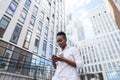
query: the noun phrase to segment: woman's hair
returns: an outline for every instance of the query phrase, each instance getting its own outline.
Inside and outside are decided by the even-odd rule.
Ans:
[[[58,31],[57,36],[64,36],[62,37],[66,39],[66,34],[62,31],[60,32],[59,33]]]

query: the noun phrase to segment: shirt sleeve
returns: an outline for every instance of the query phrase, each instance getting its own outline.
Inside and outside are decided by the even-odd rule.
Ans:
[[[77,68],[82,68],[84,64],[82,57],[81,57],[78,49],[76,48],[74,48],[73,53],[74,58]]]

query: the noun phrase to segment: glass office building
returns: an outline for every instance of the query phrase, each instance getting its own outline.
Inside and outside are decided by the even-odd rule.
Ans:
[[[0,79],[4,80],[8,80],[7,77],[2,77],[4,76],[4,74],[7,76],[6,74],[11,73],[10,75],[13,75],[18,74],[15,76],[19,76],[22,75],[30,78],[30,80],[34,78],[37,78],[45,80],[51,80],[51,78],[54,72],[53,71],[52,65],[51,62],[51,58],[52,54],[57,52],[58,48],[57,50],[58,47],[56,43],[56,33],[59,31],[65,31],[65,17],[64,0],[0,0],[0,75],[3,75],[3,76],[0,76]],[[4,73],[4,72],[6,72],[8,73]]]

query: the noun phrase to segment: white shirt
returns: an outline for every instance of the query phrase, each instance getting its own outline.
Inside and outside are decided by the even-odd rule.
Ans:
[[[78,49],[77,49],[74,47],[68,47],[68,46],[62,51],[61,49],[58,55],[62,56],[61,55],[64,57],[68,59],[76,62],[77,67],[75,68],[76,67],[74,67],[70,65],[65,62],[59,61],[55,64],[57,64],[55,72],[55,74],[52,79],[53,80],[80,80],[78,76],[77,77],[77,73],[76,69],[77,68],[82,68],[83,66],[83,61],[79,53]]]

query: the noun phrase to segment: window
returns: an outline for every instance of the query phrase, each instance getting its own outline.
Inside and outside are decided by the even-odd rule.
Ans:
[[[57,25],[59,25],[59,21],[57,17],[56,24]],[[58,29],[58,26],[57,27]]]
[[[49,17],[50,13],[51,5],[47,0],[47,14]]]
[[[20,54],[17,54],[21,52],[16,52],[17,51],[22,51],[18,48],[16,49],[15,47],[14,50],[12,54],[11,59],[9,66],[8,71],[13,73],[17,72],[16,69],[19,63],[18,64],[19,55]]]
[[[49,18],[47,18],[46,21],[46,25],[48,28],[49,24]]]
[[[40,0],[34,0],[39,4],[40,2]]]
[[[45,12],[46,8],[45,10],[46,5],[44,4],[42,4],[42,10],[41,11],[45,13]]]
[[[85,66],[85,73],[87,73],[87,68]]]
[[[38,33],[41,34],[42,27],[43,23],[39,21],[38,28]]]
[[[0,21],[0,37],[2,37],[9,23],[11,19],[8,17],[4,15]]]
[[[100,71],[102,71],[102,67],[100,63],[99,65]]]
[[[104,64],[104,67],[107,72],[108,70],[108,66],[105,62]]]
[[[11,49],[15,48],[13,46],[6,43],[2,41],[0,41],[0,47],[1,45],[0,50],[0,57],[1,55],[0,60],[0,69],[3,70],[7,70],[8,68],[8,64],[9,66],[10,59],[12,55],[12,50]],[[4,48],[3,49],[3,47],[4,47]],[[8,48],[8,49],[7,50],[7,48]]]
[[[59,53],[58,52],[58,48],[55,48],[55,54]]]
[[[94,66],[92,64],[92,72],[94,72]]]
[[[42,58],[41,59],[40,65],[44,66],[45,64],[45,60],[46,59]]]
[[[3,59],[1,63],[1,66],[0,67],[3,69],[7,70],[8,68],[9,62],[12,55],[12,51],[11,50],[7,50],[6,48],[4,55],[3,54]]]
[[[5,46],[2,45],[6,45],[4,42],[0,41],[0,56],[3,56],[5,49],[6,48],[2,48]],[[2,57],[1,59],[0,57],[0,63],[1,61]],[[1,48],[1,46],[2,46],[2,47]]]
[[[90,66],[88,66],[88,71],[91,72]]]
[[[26,60],[26,52],[21,50],[20,48],[19,51],[21,51],[21,54],[19,55],[18,61],[20,61],[17,64],[16,72],[20,73],[23,72],[24,64],[26,65],[25,63],[25,60]],[[28,64],[27,65],[28,65]]]
[[[58,33],[59,29],[57,25],[56,28],[56,33]]]
[[[31,2],[30,0],[26,0],[25,5],[24,6],[28,9],[29,9]]]
[[[95,16],[92,17],[95,18]]]
[[[15,28],[10,41],[14,43],[17,43],[19,37],[22,27],[20,24],[17,24]]]
[[[9,6],[6,12],[12,16],[13,16],[14,13],[16,9],[18,4],[13,0],[12,1]]]
[[[53,50],[53,46],[51,44],[49,48],[50,49],[49,52],[49,59],[53,58],[52,57]]]
[[[36,16],[38,12],[38,7],[36,6],[34,6],[33,11],[33,15],[35,15]]]
[[[51,31],[50,43],[53,43],[53,39],[54,35],[53,31]]]
[[[55,19],[55,15],[53,13],[52,16],[52,20],[54,24]]]
[[[30,41],[32,34],[32,32],[28,31],[27,32],[26,37],[24,42],[23,47],[28,48],[29,46]]]
[[[36,57],[38,56],[34,55],[33,55],[31,63],[31,65],[36,65]]]
[[[42,56],[46,57],[44,56],[46,56],[46,51],[47,43],[44,39],[42,50]]]
[[[27,15],[27,11],[24,9],[23,9],[20,15],[19,20],[21,23],[24,23]]]
[[[112,62],[112,65],[114,69],[117,69],[116,63],[114,62]]]
[[[44,14],[45,13],[41,12],[40,17],[40,21],[43,21],[44,19]]]
[[[10,17],[9,19],[8,17],[4,15],[0,21],[0,28],[5,29],[6,29],[6,28],[8,25],[10,21]]]
[[[46,6],[48,2],[47,0],[41,0],[43,1],[42,8],[46,9]]]
[[[97,65],[95,65],[96,71],[98,71],[98,69]]]
[[[51,25],[51,30],[54,31],[54,22],[52,22]]]
[[[40,39],[38,36],[35,40],[34,49],[35,52],[38,52],[39,47],[39,43]]]
[[[46,27],[45,30],[45,37],[43,38],[47,39],[48,35],[48,27]]]
[[[32,16],[29,23],[30,24],[29,28],[33,29],[35,22],[35,18],[36,17]]]
[[[55,6],[54,4],[53,11],[51,12],[55,13]]]

